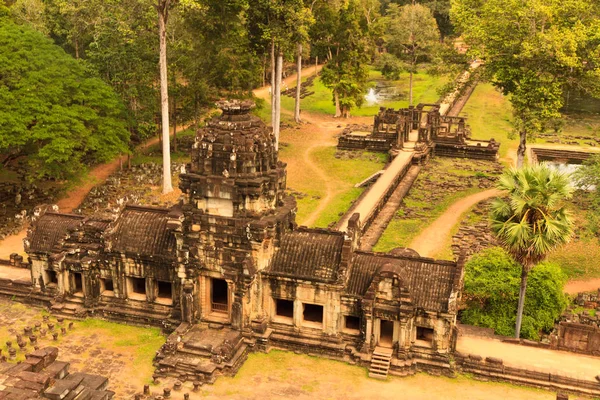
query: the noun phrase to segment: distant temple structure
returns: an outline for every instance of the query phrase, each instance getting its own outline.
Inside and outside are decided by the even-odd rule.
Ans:
[[[389,373],[404,374],[423,369],[449,371],[450,357],[455,348],[457,303],[461,295],[464,260],[444,261],[421,257],[409,248],[386,253],[359,252],[361,231],[358,213],[348,220],[346,232],[298,227],[295,221],[296,199],[286,195],[286,165],[278,160],[274,136],[264,123],[250,113],[253,102],[220,102],[222,113],[198,132],[190,163],[179,178],[184,200],[170,209],[127,205],[114,220],[40,210],[24,241],[31,265],[31,277],[38,299],[49,299],[53,312],[77,317],[96,316],[127,322],[159,325],[174,330],[157,358],[157,373],[192,380],[211,380],[222,373],[235,373],[249,352],[277,346],[369,365],[371,377],[384,377]],[[442,122],[437,115],[413,111],[399,114],[386,111],[377,116],[376,132],[391,131],[400,144],[409,131],[403,124],[420,124],[415,117],[427,115],[429,126],[418,133],[424,141],[442,136]]]
[[[467,158],[494,161],[498,159],[499,143],[494,140],[472,140],[470,129],[464,117],[444,115],[440,112],[440,104],[417,104],[419,105],[397,110],[381,107],[379,113],[374,118],[374,123],[372,127],[351,126],[345,129],[338,141],[338,148],[344,150],[358,150],[362,149],[383,152],[404,150],[426,152],[441,156]]]

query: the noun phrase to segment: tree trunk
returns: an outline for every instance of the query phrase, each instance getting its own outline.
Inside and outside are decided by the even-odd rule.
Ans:
[[[520,338],[520,334],[525,298],[527,283],[528,274],[528,270],[524,265],[522,268],[521,282],[517,314],[516,323],[515,336],[517,339]]]
[[[271,41],[271,86],[270,90],[271,94],[271,124],[275,130],[276,117],[275,116],[275,97],[276,75],[276,68],[275,49],[274,38]]]
[[[176,102],[177,98],[175,94],[173,97],[173,111],[172,115],[173,131],[173,150],[176,154],[177,150],[177,135],[176,137],[177,129],[177,117]],[[174,73],[174,85],[176,85],[175,79],[176,80]]]
[[[526,143],[527,133],[524,131],[520,131],[519,135],[520,143],[519,141],[519,146],[517,152],[517,168],[521,168],[524,164],[524,160],[526,151]]]
[[[296,123],[300,123],[301,119],[300,118],[300,99],[301,91],[302,69],[302,44],[299,43],[297,46],[297,85],[296,90],[295,111],[294,118]]]
[[[283,58],[283,54],[279,51],[277,56],[276,75],[276,80],[275,103],[275,114],[276,122],[274,126],[275,136],[276,141],[275,146],[275,150],[278,151],[279,143],[280,131],[281,109],[281,92],[282,78]]]
[[[196,127],[199,125],[199,103],[198,96],[196,95],[194,95],[194,119]]]
[[[316,56],[315,59],[315,76],[318,76],[318,56]]]
[[[334,117],[336,117],[337,118],[342,116],[341,110],[340,108],[339,95],[337,91],[338,90],[334,90],[334,95],[335,107],[336,109]]]
[[[266,86],[266,73],[267,73],[266,69],[266,65],[267,61],[266,58],[267,58],[266,54],[263,55],[262,70],[262,87]]]
[[[409,106],[412,106],[413,104],[413,73],[412,68],[409,75]]]
[[[162,125],[162,141],[163,163],[163,194],[169,193],[173,191],[171,179],[170,162],[169,127],[169,113],[168,90],[167,59],[166,29],[167,17],[167,4],[161,0],[158,7],[159,21],[160,53],[159,66],[160,64],[160,81],[161,103]]]

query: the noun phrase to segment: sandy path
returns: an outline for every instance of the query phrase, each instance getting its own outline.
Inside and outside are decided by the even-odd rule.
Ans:
[[[270,102],[270,84],[266,85],[266,86],[253,90],[255,96],[266,100]],[[302,76],[307,77],[315,74],[315,72],[321,71],[323,66],[322,64],[315,67],[314,65],[306,67],[302,69]],[[286,84],[289,87],[295,87],[296,85],[297,74],[295,73],[283,79],[282,82]]]
[[[338,192],[333,189],[333,184],[327,172],[319,167],[311,158],[311,153],[316,149],[322,147],[335,146],[334,134],[340,129],[336,127],[331,126],[331,122],[325,118],[321,118],[306,114],[302,116],[306,122],[314,125],[315,134],[319,135],[320,139],[307,148],[303,155],[303,159],[306,164],[325,184],[325,196],[321,198],[317,207],[312,213],[307,216],[305,220],[300,222],[302,225],[311,226],[315,223],[320,214],[326,209],[330,202],[334,199]]]
[[[303,151],[303,162],[314,175],[324,182],[324,194],[319,201],[318,206],[302,221],[297,221],[302,225],[310,226],[314,224],[323,211],[324,211],[339,192],[334,188],[334,184],[331,180],[326,170],[322,169],[314,161],[311,156],[312,152],[319,148],[333,146],[337,144],[335,137],[344,128],[339,125],[345,125],[349,123],[371,123],[372,117],[368,117],[368,122],[365,122],[365,118],[336,119],[332,116],[324,115],[318,115],[303,111],[301,115],[302,123],[304,124],[303,129],[307,129],[311,130],[311,139],[313,143]],[[270,105],[270,85],[254,90],[254,96],[265,99]],[[289,87],[295,87],[296,81],[296,74],[292,74],[283,80]],[[310,76],[315,74],[315,66],[310,66],[302,69],[303,76]],[[280,113],[293,116],[293,112],[282,108]],[[321,71],[322,65],[318,65],[317,71]],[[309,129],[306,125],[312,125]]]
[[[463,198],[451,205],[446,211],[415,238],[408,247],[414,249],[422,256],[431,257],[440,251],[447,242],[449,236],[454,226],[461,220],[462,214],[478,203],[492,197],[498,196],[501,192],[496,189],[490,189]]]
[[[566,284],[564,288],[564,292],[568,294],[576,294],[582,292],[586,292],[597,291],[600,287],[600,277],[595,279],[581,280],[574,280],[570,281]]]

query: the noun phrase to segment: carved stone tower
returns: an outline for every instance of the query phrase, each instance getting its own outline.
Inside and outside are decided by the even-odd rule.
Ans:
[[[218,103],[223,114],[207,122],[206,127],[199,130],[192,151],[191,162],[180,177],[180,187],[185,197],[180,216],[173,215],[173,221],[181,220],[181,224],[173,223],[177,240],[180,277],[185,276],[188,287],[188,303],[190,286],[195,286],[195,305],[192,320],[202,319],[225,322],[241,328],[249,322],[250,310],[242,310],[242,298],[252,285],[257,271],[266,267],[273,252],[274,241],[278,241],[282,233],[294,226],[295,200],[291,197],[285,197],[286,177],[286,165],[278,160],[274,136],[261,120],[249,113],[255,104],[248,101],[223,101]],[[247,321],[241,321],[244,314]]]

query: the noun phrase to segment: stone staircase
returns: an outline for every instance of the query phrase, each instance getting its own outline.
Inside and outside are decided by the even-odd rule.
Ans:
[[[386,348],[377,346],[374,350],[371,359],[371,364],[369,370],[369,377],[377,379],[385,380],[387,378],[388,374],[390,368],[393,351],[391,348]]]
[[[246,359],[254,343],[250,340],[245,339],[240,332],[229,327],[217,324],[201,324],[189,325],[183,322],[169,337],[166,344],[162,347],[155,359],[156,370],[155,375],[175,377],[183,381],[200,381],[213,384],[217,376],[224,375],[234,375]]]
[[[50,307],[50,311],[54,316],[72,319],[84,319],[87,315],[87,311],[83,304],[83,299],[79,297],[71,296],[70,297],[61,301],[52,301]]]

